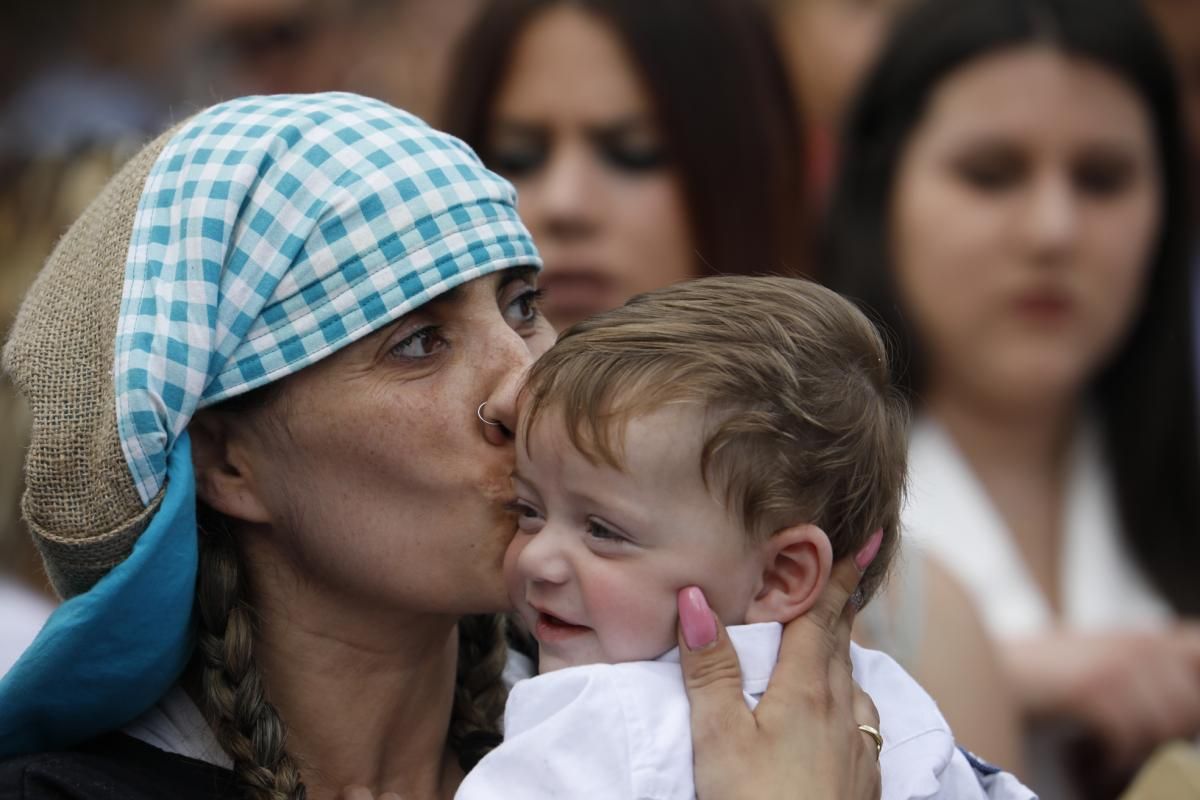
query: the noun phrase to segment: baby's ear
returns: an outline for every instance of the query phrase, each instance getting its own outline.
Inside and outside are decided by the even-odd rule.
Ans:
[[[818,598],[828,582],[832,567],[832,546],[825,532],[815,525],[804,524],[790,527],[777,532],[761,545],[764,563],[760,589],[752,601],[746,615],[746,623],[775,621],[785,623],[807,612]]]

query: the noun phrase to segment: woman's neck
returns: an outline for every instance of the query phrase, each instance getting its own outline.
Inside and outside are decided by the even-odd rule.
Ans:
[[[1049,399],[1020,406],[986,402],[975,395],[948,387],[934,387],[924,396],[924,409],[948,431],[977,473],[986,471],[990,468],[1032,470],[1042,474],[1059,474],[1071,444],[1077,416],[1077,403],[1074,398]]]
[[[457,654],[457,631],[453,617],[406,618],[340,607],[309,585],[300,584],[304,590],[261,606],[261,631],[254,650],[271,700],[286,723],[288,752],[298,760],[311,800],[334,798],[343,787],[353,784],[368,786],[377,794],[388,790],[418,800],[451,797],[463,775],[446,744],[453,700]]]
[[[944,386],[931,388],[925,398],[925,411],[947,431],[1008,527],[1035,580],[1053,607],[1058,607],[1060,557],[1067,475],[1067,462],[1077,422],[1078,404],[1074,398],[1047,399],[1044,403],[1013,406],[983,402],[978,397]]]

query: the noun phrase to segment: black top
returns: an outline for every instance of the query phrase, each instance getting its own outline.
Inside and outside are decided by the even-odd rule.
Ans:
[[[109,733],[71,750],[26,755],[0,762],[0,800],[173,800],[213,800],[238,797],[236,782],[231,771],[197,760],[166,752],[122,733]]]

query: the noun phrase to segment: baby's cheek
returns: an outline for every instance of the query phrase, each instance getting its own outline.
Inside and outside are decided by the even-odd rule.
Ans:
[[[654,659],[677,645],[675,629],[677,615],[674,592],[663,586],[615,571],[594,576],[588,587],[585,598],[592,623],[610,660],[615,662]]]

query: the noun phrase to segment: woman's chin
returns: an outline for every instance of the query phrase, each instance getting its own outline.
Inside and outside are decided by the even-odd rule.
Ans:
[[[469,594],[469,602],[471,607],[464,612],[468,614],[490,614],[505,613],[515,610],[506,590],[502,576],[497,575],[493,580],[480,580]]]

